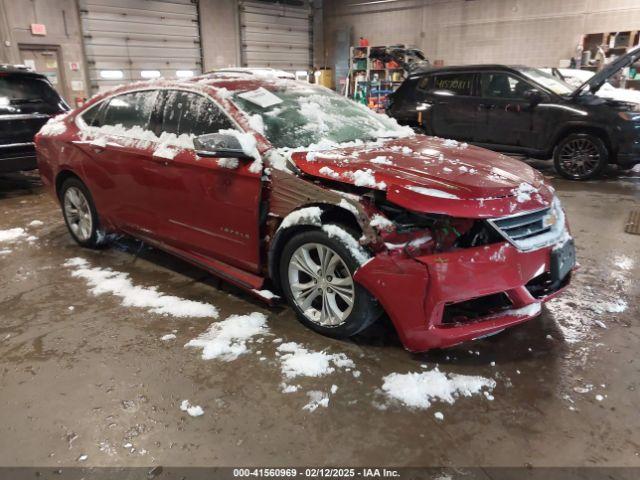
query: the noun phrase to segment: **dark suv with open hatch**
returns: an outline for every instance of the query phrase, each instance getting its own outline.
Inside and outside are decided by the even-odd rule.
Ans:
[[[640,104],[603,99],[595,94],[607,79],[623,68],[636,62],[640,57],[640,46],[608,65],[577,89],[540,70],[531,67],[494,65],[460,66],[426,70],[409,76],[401,86],[390,98],[387,112],[401,123],[413,126],[428,134],[468,142],[499,151],[524,154],[534,158],[548,159],[553,157],[555,167],[559,174],[569,179],[584,180],[596,177],[611,163],[627,170],[640,162]]]

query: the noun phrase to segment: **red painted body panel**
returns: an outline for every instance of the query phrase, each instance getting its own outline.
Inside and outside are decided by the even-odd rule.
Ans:
[[[370,170],[377,183],[383,182],[386,187],[388,200],[413,211],[447,214],[453,216],[467,218],[481,218],[498,217],[548,207],[553,197],[553,192],[545,185],[541,174],[522,162],[481,148],[421,135],[388,141],[382,145],[374,147],[358,146],[323,152],[314,152],[310,159],[305,152],[294,154],[293,158],[299,168],[307,174],[331,180],[336,180],[325,167],[340,175],[340,182],[356,184],[351,173],[360,170]],[[514,191],[524,182],[539,190],[526,201],[518,202]],[[412,187],[424,188],[437,191],[436,196],[423,194],[409,189]],[[375,162],[380,156],[392,160],[393,165]],[[437,196],[442,191],[442,197]]]
[[[526,253],[520,252],[505,242],[446,253],[435,254],[414,259],[386,254],[379,254],[356,272],[355,279],[364,286],[381,302],[394,324],[405,347],[413,352],[450,346],[496,332],[535,317],[540,313],[531,306],[551,298],[535,299],[524,286],[531,280],[549,269],[551,247]],[[513,304],[513,308],[500,314],[491,315],[468,324],[456,325],[446,325],[442,323],[443,310],[446,304],[464,301],[504,291]]]
[[[239,126],[256,137],[259,153],[264,154],[271,146],[261,134],[252,130],[246,117],[229,100],[228,90],[249,90],[269,85],[265,80],[218,80],[210,82],[156,82],[120,88],[94,99],[64,120],[68,130],[58,136],[36,136],[38,160],[42,180],[55,196],[56,180],[61,171],[72,172],[83,180],[92,193],[103,227],[129,233],[213,272],[248,290],[262,288],[267,239],[261,239],[261,202],[269,202],[269,191],[260,173],[251,172],[247,161],[234,170],[220,167],[214,158],[200,158],[191,150],[182,150],[171,160],[154,156],[154,142],[143,141],[132,144],[112,134],[105,145],[92,144],[92,137],[79,131],[74,117],[105,97],[143,88],[180,88],[207,94],[223,107]],[[449,346],[486,335],[537,316],[534,305],[542,301],[532,297],[524,286],[533,278],[549,270],[551,247],[524,253],[504,242],[413,258],[383,250],[357,271],[354,278],[380,300],[395,326],[405,347],[413,351]],[[373,176],[377,185],[367,187],[386,190],[387,201],[413,211],[444,214],[462,219],[499,217],[549,207],[554,195],[539,173],[523,163],[486,150],[423,136],[416,136],[321,152],[309,156],[304,152],[294,153],[292,159],[305,174],[335,182],[337,173],[341,182],[358,185],[353,174],[360,169]],[[514,309],[462,325],[446,325],[441,322],[445,305],[505,291]],[[535,187],[536,193],[517,199],[517,189],[524,182]],[[381,163],[379,157],[391,158],[393,165]],[[329,176],[322,167],[330,167],[335,172]]]

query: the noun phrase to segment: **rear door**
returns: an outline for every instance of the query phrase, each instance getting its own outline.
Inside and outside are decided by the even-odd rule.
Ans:
[[[476,94],[476,83],[477,75],[473,72],[450,72],[436,74],[426,77],[418,87],[418,91],[422,91],[422,97],[424,106],[423,123],[428,133],[441,137],[473,142],[477,136],[479,113],[479,99]]]
[[[510,72],[496,71],[482,73],[480,79],[480,117],[477,141],[481,143],[500,145],[518,148],[536,148],[540,142],[540,137],[546,130],[544,119],[544,111],[532,105],[524,96],[524,92],[536,88],[532,83]]]
[[[238,267],[255,272],[259,272],[259,215],[262,186],[261,174],[249,171],[250,161],[225,162],[218,159],[198,157],[193,148],[170,147],[155,153],[164,156],[164,162],[156,163],[155,178],[153,185],[153,203],[159,217],[158,229],[164,239],[173,245],[192,254],[213,258]],[[159,129],[156,133],[164,138],[175,136],[178,144],[185,145],[184,140],[226,129],[237,129],[236,125],[210,97],[194,92],[179,90],[168,90],[163,92]],[[235,164],[232,169],[225,165]]]
[[[152,233],[157,222],[155,209],[150,201],[155,159],[153,155],[155,147],[154,136],[150,129],[151,116],[159,94],[158,90],[143,90],[124,94],[112,97],[100,105],[88,110],[82,117],[87,125],[81,139],[74,143],[86,152],[88,157],[84,165],[85,177],[100,212],[108,217],[120,227],[130,231]]]

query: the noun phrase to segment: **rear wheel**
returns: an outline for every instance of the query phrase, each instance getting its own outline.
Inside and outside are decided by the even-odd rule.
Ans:
[[[359,266],[352,253],[339,241],[327,235],[323,230],[304,231],[291,239],[285,246],[282,252],[279,270],[283,291],[301,323],[310,328],[325,335],[337,338],[345,338],[356,334],[370,325],[381,316],[382,310],[375,298],[365,289],[354,281],[353,275]]]
[[[601,174],[607,166],[609,154],[606,146],[603,141],[599,137],[589,134],[571,134],[564,138],[556,147],[554,153],[554,165],[557,172],[563,177],[574,180],[585,180],[594,178]]]
[[[71,235],[76,242],[83,247],[96,248],[104,243],[104,234],[100,231],[99,219],[90,193],[82,181],[76,178],[69,178],[64,182],[60,191],[60,200],[66,225]]]

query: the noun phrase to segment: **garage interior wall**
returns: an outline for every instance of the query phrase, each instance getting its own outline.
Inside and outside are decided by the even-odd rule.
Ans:
[[[571,58],[583,34],[611,31],[637,30],[640,26],[640,1],[636,0],[399,0],[389,0],[384,2],[364,0],[324,0],[325,46],[331,59],[335,59],[335,43],[336,33],[350,27],[352,32],[352,45],[361,36],[368,38],[371,45],[408,44],[422,48],[431,61],[441,59],[447,65],[481,63],[525,64],[532,66],[558,66],[558,60]]]
[[[60,73],[58,82],[55,86],[61,95],[73,106],[76,97],[85,97],[87,93],[86,77],[84,68],[81,33],[76,2],[75,0],[0,0],[0,63],[24,64],[20,48],[40,48],[44,50],[56,51]],[[44,24],[46,28],[46,35],[32,35],[30,24]]]

